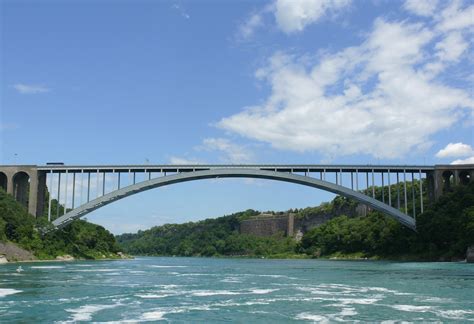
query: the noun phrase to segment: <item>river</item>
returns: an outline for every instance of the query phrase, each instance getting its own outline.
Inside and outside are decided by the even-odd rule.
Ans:
[[[23,272],[16,272],[18,264],[0,265],[0,322],[46,323],[87,321],[102,322],[135,322],[164,320],[170,322],[221,322],[225,321],[245,323],[292,322],[300,321],[315,322],[355,321],[366,322],[422,321],[463,322],[474,321],[474,265],[462,263],[402,263],[375,261],[276,260],[256,259],[182,258],[140,257],[134,260],[27,263],[22,264]]]

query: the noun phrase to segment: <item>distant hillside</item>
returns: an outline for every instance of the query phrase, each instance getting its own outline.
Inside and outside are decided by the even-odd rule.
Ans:
[[[295,230],[300,229],[304,234],[300,243],[292,237],[285,237],[282,233],[269,237],[262,237],[239,233],[240,222],[260,213],[252,210],[212,219],[182,224],[166,224],[133,234],[123,234],[116,237],[121,248],[126,252],[137,255],[218,256],[242,256],[293,257],[297,256],[320,257],[372,257],[393,259],[428,260],[457,260],[464,259],[467,247],[474,244],[474,183],[468,186],[461,186],[448,193],[422,214],[417,216],[418,234],[408,229],[393,219],[376,212],[367,210],[367,216],[359,216],[357,209],[359,204],[346,198],[336,197],[332,202],[313,207],[287,211],[295,214]],[[383,194],[388,202],[388,188],[376,187],[375,191],[376,197],[381,200]],[[415,198],[419,204],[419,182],[414,183]],[[412,195],[408,195],[408,213],[412,211]],[[395,202],[396,188],[392,187],[391,195]],[[407,190],[411,193],[412,183],[407,183]],[[282,212],[266,212],[266,214],[282,214]],[[401,196],[401,206],[405,205]]]
[[[36,227],[46,226],[47,222],[44,217],[37,219],[28,214],[27,210],[4,191],[0,188],[0,242],[5,243],[0,245],[0,250],[7,254],[9,250],[15,250],[12,243],[24,249],[33,253],[36,258],[43,259],[54,259],[58,256],[66,255],[71,255],[77,258],[94,259],[108,257],[118,257],[116,252],[119,251],[114,236],[101,226],[79,220],[60,230],[48,234],[42,237]],[[24,258],[20,255],[25,255],[25,258],[32,259],[27,253],[21,253],[17,250],[12,255],[17,261]],[[53,212],[56,207],[56,202],[53,206]]]
[[[150,229],[133,234],[124,234],[117,236],[118,243],[125,252],[137,255],[169,255],[192,256],[270,256],[290,254],[294,254],[297,243],[292,237],[285,237],[284,232],[278,233],[270,237],[264,237],[247,234],[240,234],[240,226],[241,222],[261,213],[252,210],[221,217],[195,222],[190,222],[182,224],[169,224],[154,227]],[[352,215],[357,205],[346,198],[338,197],[332,202],[321,205],[323,206],[287,211],[295,214],[295,224],[299,224],[296,230],[320,224],[330,218],[338,216],[338,212],[344,212]],[[272,212],[265,212],[272,214],[283,214]]]

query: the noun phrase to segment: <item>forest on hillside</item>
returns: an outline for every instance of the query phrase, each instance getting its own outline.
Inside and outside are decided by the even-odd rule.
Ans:
[[[464,259],[467,247],[474,244],[474,182],[469,185],[456,187],[443,196],[434,204],[426,208],[424,212],[416,216],[418,233],[411,231],[393,219],[372,210],[367,216],[353,217],[339,215],[320,226],[315,227],[304,234],[300,242],[282,234],[269,237],[262,237],[239,234],[239,225],[241,221],[260,213],[253,210],[201,221],[159,226],[133,234],[123,234],[116,237],[120,248],[131,254],[140,255],[212,256],[290,257],[329,257],[333,256],[350,257],[421,260],[455,260]],[[290,210],[298,218],[309,218],[323,211],[343,210],[342,205],[354,205],[354,201],[337,196],[333,201],[317,207]],[[415,183],[412,191],[412,184],[408,182],[407,189],[415,194],[408,195],[407,206],[409,213],[419,204],[419,183]],[[374,188],[376,195],[380,200],[382,192],[388,197],[388,188]],[[391,193],[396,198],[396,190]],[[415,204],[410,198],[415,198]],[[428,205],[426,200],[423,205]]]
[[[111,258],[116,258],[119,248],[116,242],[114,235],[101,226],[90,223],[84,220],[77,220],[62,229],[42,235],[41,229],[49,225],[46,216],[35,218],[30,215],[24,207],[14,200],[12,196],[7,194],[3,189],[0,189],[0,242],[10,242],[15,244],[26,250],[33,252],[38,259],[54,259],[58,256],[66,255],[70,255],[76,258],[90,259]],[[52,209],[55,214],[58,207],[57,201],[53,200]]]

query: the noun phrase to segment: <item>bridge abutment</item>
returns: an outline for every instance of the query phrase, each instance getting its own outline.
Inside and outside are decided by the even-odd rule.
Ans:
[[[41,215],[44,204],[44,195],[46,188],[46,175],[41,176],[36,166],[30,165],[26,165],[24,166],[0,166],[0,172],[2,179],[2,188],[6,189],[7,193],[11,195],[21,204],[27,209],[30,214],[36,217]],[[43,195],[38,195],[40,191]],[[44,180],[40,181],[39,180],[44,178]]]
[[[460,185],[466,185],[473,181],[474,173],[474,169],[473,165],[442,165],[440,166],[436,166],[434,171],[432,175],[428,179],[429,181],[433,181],[433,191],[430,195],[434,198],[432,200],[430,196],[430,201],[434,201],[438,200],[440,196],[452,190],[455,186]]]

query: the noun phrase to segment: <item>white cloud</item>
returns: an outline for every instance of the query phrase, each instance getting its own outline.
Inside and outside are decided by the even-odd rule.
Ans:
[[[328,156],[339,156],[355,154],[367,154],[381,158],[398,158],[431,144],[431,136],[440,130],[448,128],[474,110],[474,102],[470,93],[442,83],[435,78],[448,67],[440,60],[459,58],[460,49],[455,53],[446,52],[444,46],[439,44],[440,55],[430,51],[434,43],[443,35],[436,27],[430,28],[420,23],[390,22],[383,19],[377,19],[371,32],[365,41],[358,46],[347,48],[336,53],[318,57],[308,63],[307,55],[303,58],[277,53],[271,57],[267,66],[257,71],[256,76],[270,84],[272,91],[263,104],[246,108],[241,112],[222,119],[217,125],[221,128],[251,139],[269,143],[276,148],[292,151],[316,151]]]
[[[169,158],[170,165],[171,164],[178,165],[197,164],[202,164],[202,163],[195,159],[190,159],[178,157],[173,156]]]
[[[221,160],[226,163],[233,163],[237,164],[242,163],[247,163],[253,160],[253,154],[247,147],[243,146],[233,143],[229,140],[224,138],[205,138],[201,146],[197,147],[198,150],[211,151],[216,151],[222,153]]]
[[[320,19],[325,15],[331,12],[336,12],[350,5],[351,0],[301,0],[297,1],[293,0],[276,0],[274,7],[275,12],[274,12],[277,24],[280,29],[286,33],[290,33],[302,31],[307,25],[317,22]]]
[[[239,31],[239,36],[244,39],[247,39],[251,37],[254,33],[256,29],[262,26],[263,26],[263,21],[262,14],[260,13],[254,13],[240,26]]]
[[[464,157],[472,155],[474,155],[474,151],[470,145],[459,142],[460,143],[449,143],[447,146],[436,153],[436,157],[440,158],[455,157]]]
[[[436,18],[439,22],[437,28],[443,31],[457,30],[464,29],[469,27],[474,26],[474,4],[469,6],[463,9],[462,2],[458,0],[453,0],[441,13],[441,14],[436,16]]]
[[[451,32],[441,41],[436,44],[435,47],[438,50],[437,55],[442,61],[457,61],[466,50],[468,49],[469,45],[464,39],[460,32]]]
[[[16,90],[21,94],[32,94],[45,93],[50,91],[50,89],[42,85],[23,84],[19,83],[12,86]]]
[[[438,4],[438,0],[406,0],[404,6],[405,9],[417,15],[422,16],[431,16],[434,12]]]
[[[472,156],[470,157],[465,159],[461,159],[453,161],[451,164],[474,164],[474,156]]]
[[[190,16],[185,9],[181,6],[177,4],[175,4],[171,7],[175,10],[178,11],[181,16],[186,19],[189,19],[190,17]]]

